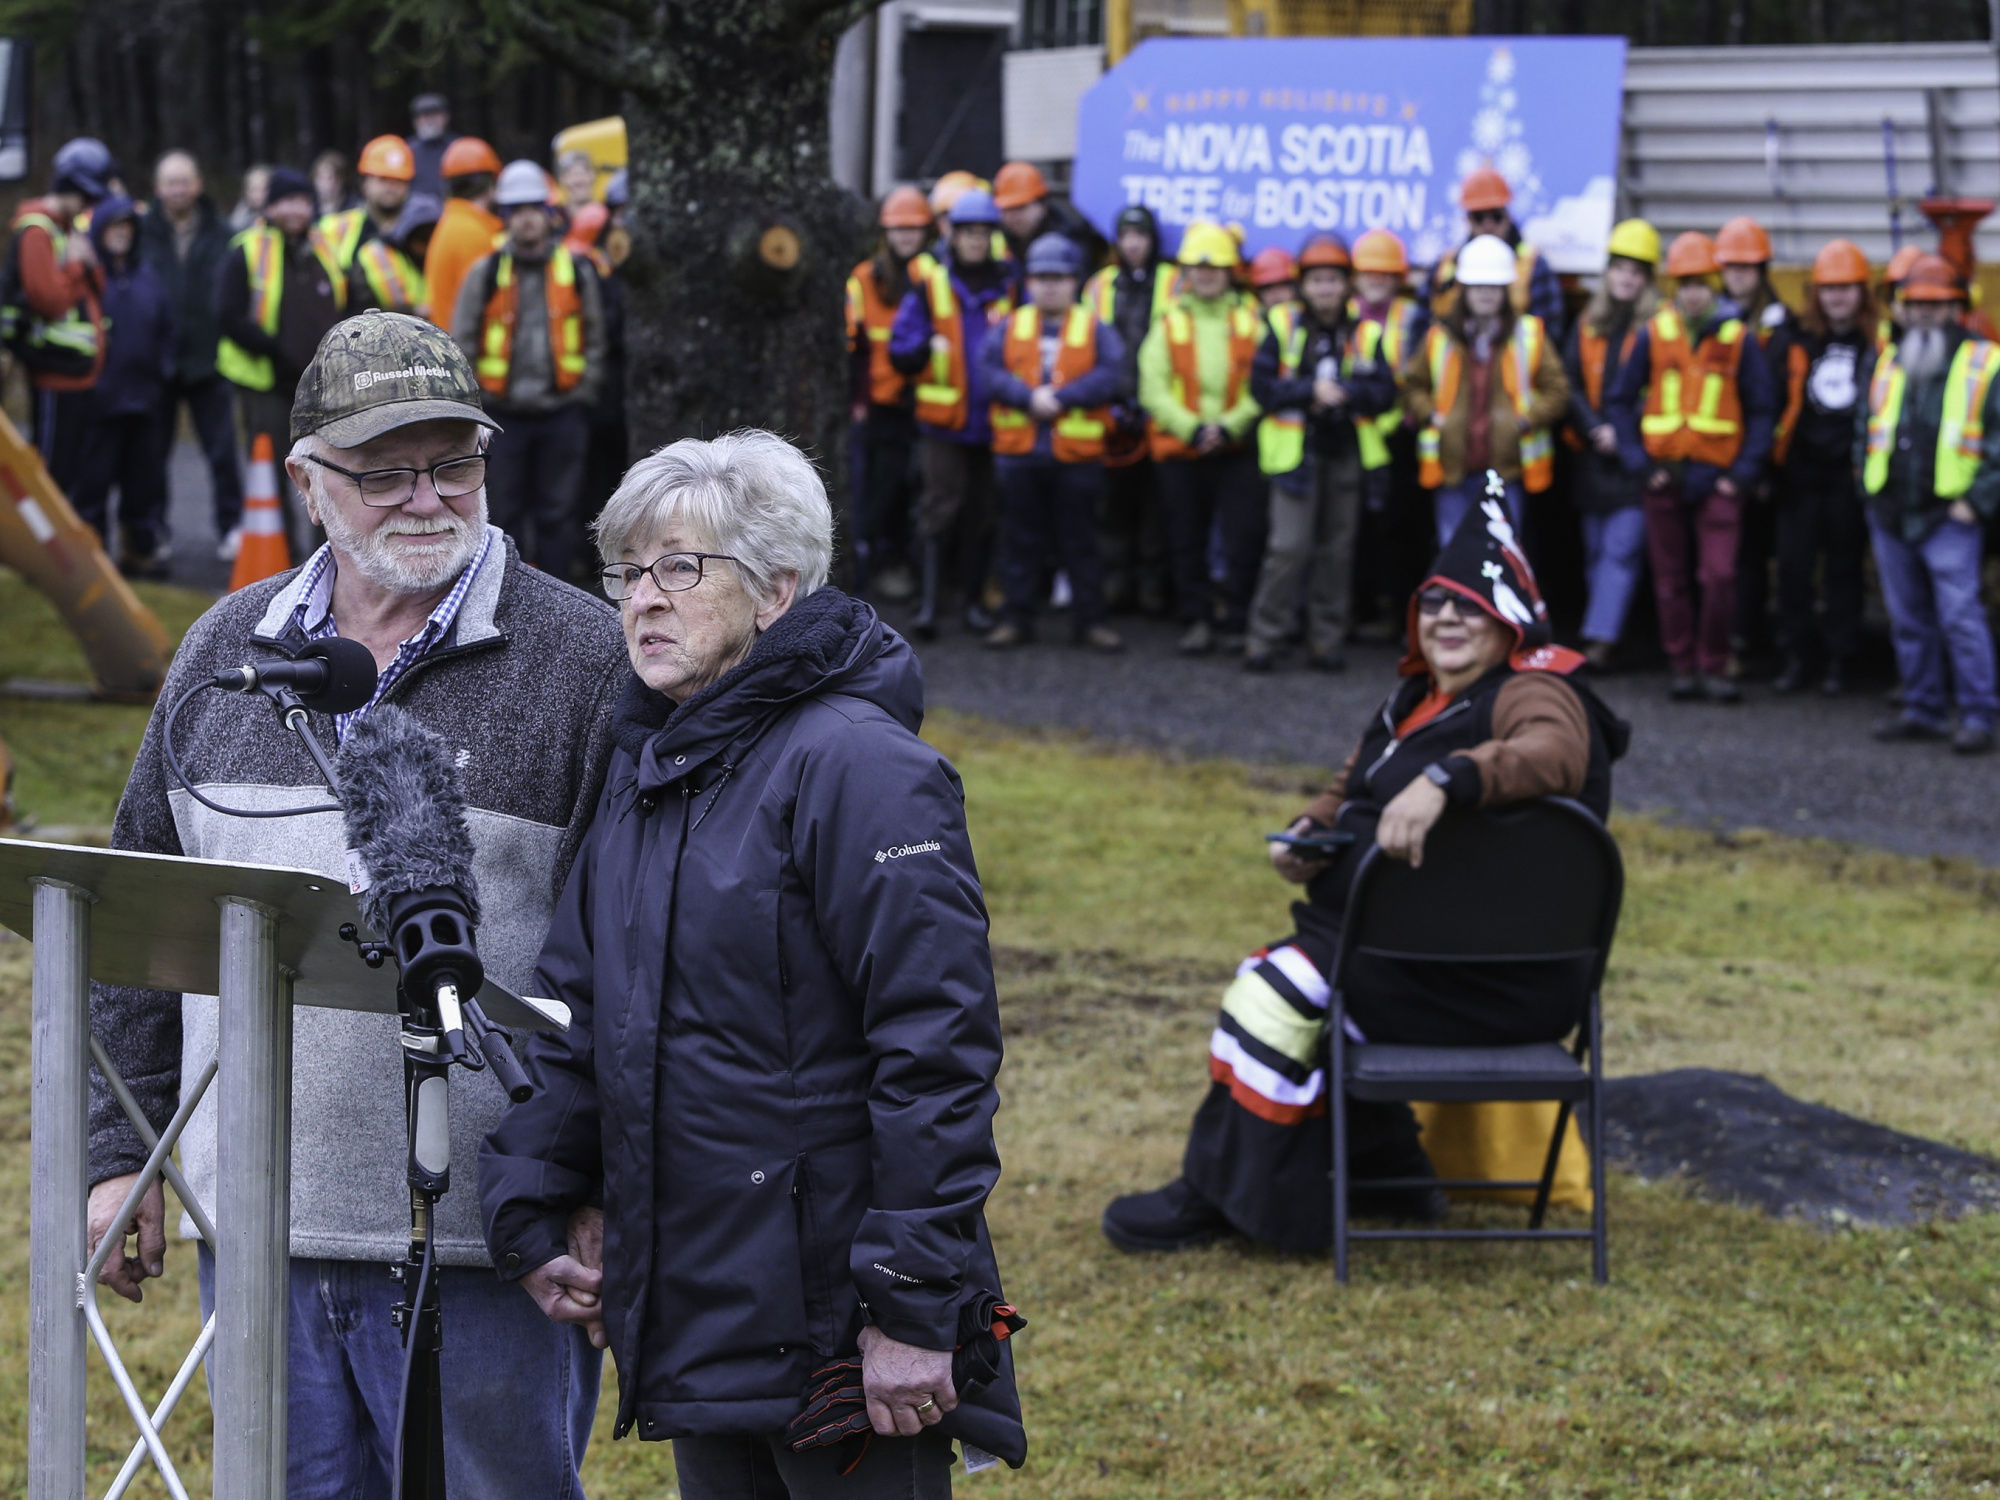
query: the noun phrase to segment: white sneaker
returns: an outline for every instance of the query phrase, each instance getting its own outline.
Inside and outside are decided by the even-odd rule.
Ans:
[[[216,554],[218,560],[225,562],[234,562],[239,554],[242,536],[242,529],[240,525],[233,528],[222,538],[217,547]]]
[[[1073,601],[1073,589],[1066,571],[1059,571],[1054,578],[1051,591],[1050,608],[1058,611],[1068,609]]]

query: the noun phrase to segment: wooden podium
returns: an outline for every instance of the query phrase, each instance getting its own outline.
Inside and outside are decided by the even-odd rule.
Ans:
[[[338,930],[362,918],[343,882],[311,871],[0,839],[0,924],[34,940],[32,1024],[29,1491],[30,1500],[82,1500],[85,1490],[85,1338],[95,1337],[140,1435],[112,1492],[121,1493],[149,1457],[176,1500],[187,1495],[157,1432],[212,1348],[215,1500],[270,1500],[285,1493],[292,1006],[300,1004],[394,1014],[398,1011],[396,970],[368,968]],[[91,1257],[86,1246],[88,1070],[93,1058],[151,1152],[124,1212],[160,1177],[172,1185],[215,1257],[215,1310],[164,1397],[150,1412],[141,1400],[98,1313],[94,1286],[111,1241]],[[218,996],[218,1053],[198,1080],[182,1079],[182,1105],[165,1132],[155,1134],[89,1029],[89,981]],[[218,1098],[217,1189],[212,1223],[181,1180],[170,1153],[204,1092],[218,1076],[224,1083]],[[556,1002],[518,997],[488,978],[478,998],[491,1022],[515,1030],[565,1030],[568,1010]]]

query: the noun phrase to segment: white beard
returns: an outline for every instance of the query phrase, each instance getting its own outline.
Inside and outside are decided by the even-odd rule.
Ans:
[[[1905,331],[1900,342],[1899,360],[1911,380],[1926,380],[1940,373],[1945,363],[1946,339],[1942,329],[1920,329],[1912,328]]]
[[[319,501],[320,520],[331,545],[367,579],[383,589],[403,593],[428,593],[455,579],[471,563],[484,539],[487,520],[486,497],[481,488],[476,516],[464,517],[448,507],[435,517],[420,518],[397,513],[369,533],[352,526],[334,505]],[[449,532],[454,540],[450,547],[415,556],[392,544],[389,539],[397,535],[429,535]]]

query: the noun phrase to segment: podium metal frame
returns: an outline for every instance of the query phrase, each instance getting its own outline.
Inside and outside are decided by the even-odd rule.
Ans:
[[[316,872],[0,839],[0,922],[33,939],[28,1500],[84,1500],[87,1344],[97,1344],[138,1435],[105,1500],[120,1497],[150,1460],[176,1500],[189,1498],[160,1434],[197,1372],[209,1360],[214,1418],[213,1493],[217,1500],[270,1500],[285,1490],[292,1037],[294,1003],[396,1013],[395,971],[367,969],[337,931],[360,918],[343,883]],[[137,1389],[97,1305],[96,1286],[113,1239],[87,1257],[88,1068],[94,1062],[150,1153],[120,1214],[121,1223],[156,1180],[171,1186],[215,1259],[214,1307],[171,1382],[150,1409]],[[166,1130],[155,1132],[88,1023],[91,979],[108,983],[218,996],[218,1052],[194,1079],[182,1079],[182,1100]],[[203,1098],[217,1083],[217,1200],[212,1222],[172,1161],[172,1151]],[[558,1003],[518,998],[489,979],[480,999],[494,1023],[516,1029],[563,1029],[568,1015]],[[219,908],[214,947],[202,940],[193,907]]]

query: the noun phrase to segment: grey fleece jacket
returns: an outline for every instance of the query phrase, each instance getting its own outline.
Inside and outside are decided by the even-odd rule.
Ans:
[[[452,745],[468,807],[483,918],[477,939],[489,973],[516,992],[526,992],[557,898],[597,800],[612,751],[612,709],[629,668],[615,610],[525,565],[500,532],[449,633],[385,694]],[[291,1254],[304,1257],[392,1261],[406,1253],[409,1233],[402,1070],[393,1016],[298,1007],[294,1020]],[[290,621],[300,593],[298,570],[228,595],[194,623],[178,651],[115,817],[114,848],[306,868],[344,879],[344,837],[337,813],[282,819],[234,819],[211,812],[171,783],[159,742],[166,710],[195,680],[263,656],[295,654],[305,639]],[[177,724],[175,746],[189,780],[224,805],[264,808],[325,802],[326,790],[303,748],[259,694],[198,694]],[[215,997],[93,985],[91,1024],[157,1129],[178,1108],[182,1078],[195,1078],[216,1049]],[[473,1172],[479,1143],[501,1116],[507,1100],[489,1073],[452,1072],[450,1102],[454,1186],[439,1210],[439,1258],[448,1265],[487,1265]],[[92,1183],[142,1166],[147,1152],[94,1068],[91,1075],[90,1174]],[[214,1212],[217,1098],[213,1088],[182,1135],[182,1162],[191,1190]],[[331,718],[314,713],[311,726],[330,752],[336,737]]]

